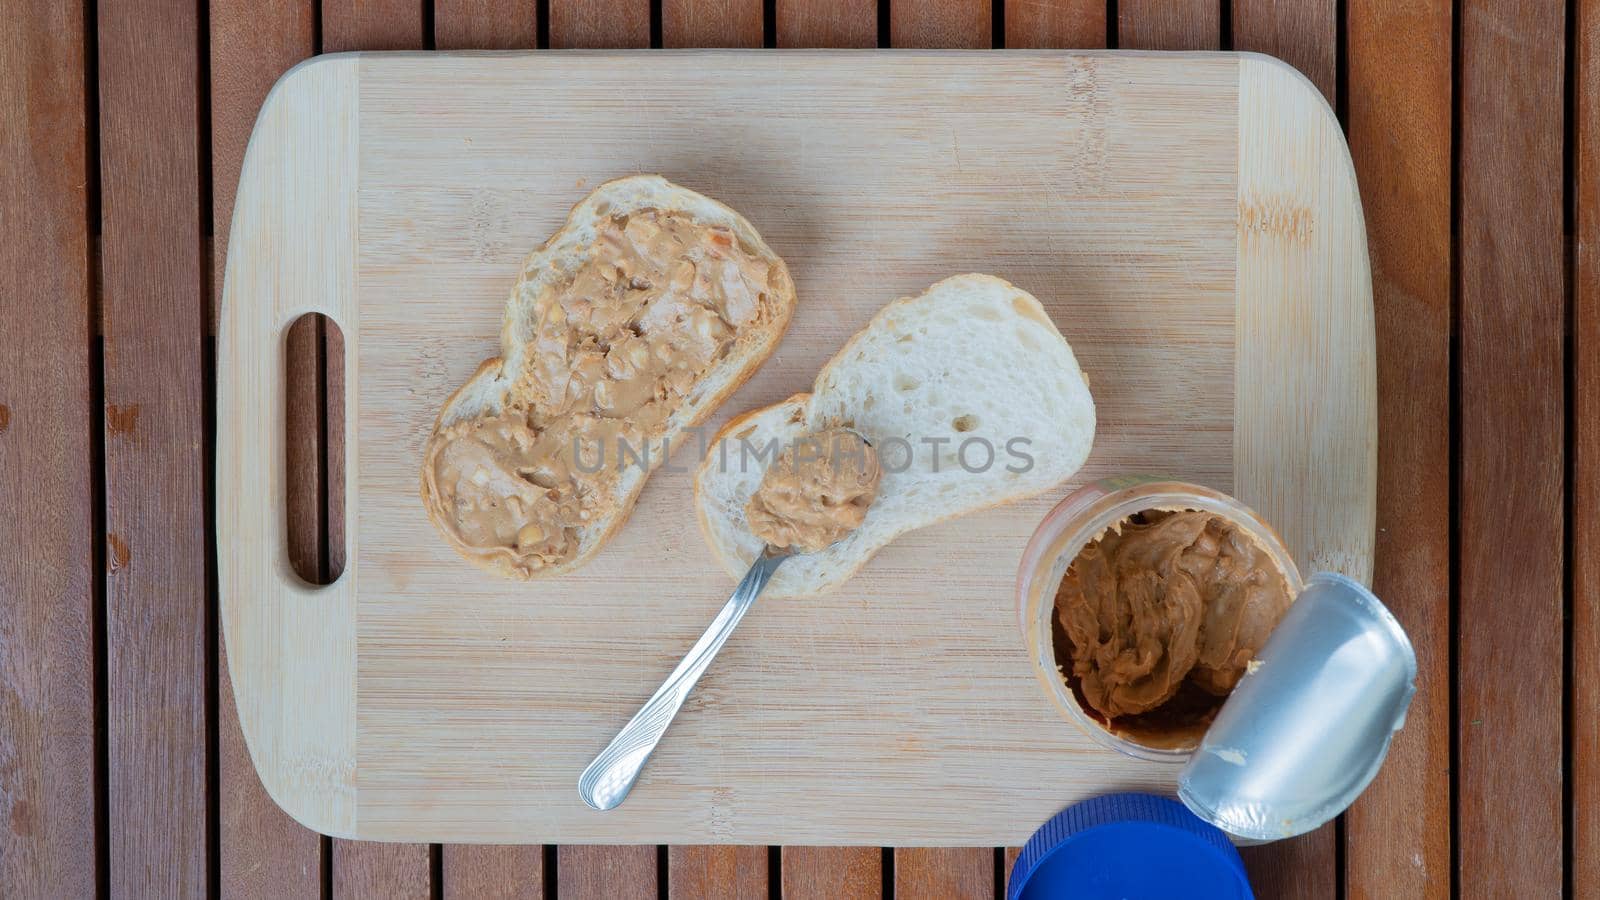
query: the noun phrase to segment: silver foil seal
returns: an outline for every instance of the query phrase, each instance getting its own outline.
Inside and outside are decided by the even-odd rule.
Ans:
[[[1278,840],[1311,831],[1347,809],[1377,774],[1395,731],[1401,727],[1415,689],[1417,667],[1414,651],[1398,621],[1368,589],[1341,575],[1325,573],[1312,576],[1217,715],[1196,752],[1178,776],[1178,798],[1196,814],[1232,835],[1252,841]]]

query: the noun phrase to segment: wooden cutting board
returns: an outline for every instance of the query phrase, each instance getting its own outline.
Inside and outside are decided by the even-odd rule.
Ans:
[[[1078,479],[1156,471],[1231,491],[1275,522],[1304,567],[1371,576],[1376,460],[1373,310],[1364,228],[1353,171],[1335,118],[1309,82],[1274,59],[1230,54],[873,52],[335,55],[301,65],[282,79],[263,108],[245,160],[229,246],[220,343],[218,506],[222,611],[239,715],[260,776],[281,806],[319,832],[372,839],[523,842],[1017,844],[1063,804],[1113,789],[1171,790],[1176,769],[1108,753],[1059,717],[1033,677],[1016,624],[1013,578],[1026,539],[1065,490],[902,537],[833,596],[758,604],[691,698],[626,805],[604,815],[585,808],[575,792],[576,776],[688,649],[733,587],[698,535],[687,471],[658,471],[621,534],[579,574],[529,583],[495,580],[460,560],[433,531],[417,496],[419,453],[441,403],[496,347],[502,305],[521,263],[591,187],[614,176],[655,171],[742,211],[792,267],[801,301],[779,350],[709,423],[807,388],[819,366],[882,305],[956,272],[993,272],[1041,297],[1090,376],[1100,418],[1094,454]],[[346,336],[348,569],[333,586],[298,582],[285,555],[284,331],[308,310],[333,316]]]

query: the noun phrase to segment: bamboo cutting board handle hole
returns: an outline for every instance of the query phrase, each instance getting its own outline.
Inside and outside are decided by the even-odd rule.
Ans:
[[[304,312],[284,331],[284,481],[287,553],[295,574],[309,586],[327,586],[342,576],[345,557],[344,487],[342,457],[344,449],[343,333],[336,321],[323,313]]]

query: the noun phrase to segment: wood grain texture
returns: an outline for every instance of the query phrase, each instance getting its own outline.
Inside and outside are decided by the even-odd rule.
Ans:
[[[895,859],[894,877],[895,895],[903,900],[940,897],[957,898],[987,896],[993,892],[993,857],[990,848],[946,848],[934,849],[900,848],[893,851]],[[902,48],[959,48],[980,49],[992,46],[992,9],[989,3],[977,0],[900,0],[890,5],[891,46]],[[980,876],[974,883],[974,871]]]
[[[325,321],[318,324],[323,364],[326,480],[326,579],[339,579],[346,567],[347,547],[345,464],[351,439],[346,430],[346,356],[339,330]],[[323,51],[361,50],[366,51],[423,49],[430,39],[423,17],[423,4],[413,0],[322,0]],[[366,845],[335,840],[331,865],[336,892],[375,897],[426,897],[430,891],[430,850],[426,844]]]
[[[1450,509],[1449,467],[1439,464],[1450,457],[1451,224],[1452,16],[1449,0],[1352,0],[1349,10],[1348,122],[1351,151],[1362,189],[1372,260],[1377,341],[1379,438],[1377,536],[1373,588],[1406,628],[1418,658],[1417,688],[1403,732],[1397,737],[1377,778],[1345,816],[1346,891],[1349,898],[1449,897],[1451,881],[1451,775],[1440,762],[1450,756],[1450,523],[1441,512]]]
[[[1010,3],[1005,8],[1005,38],[1007,48],[1079,48],[1090,49],[1104,47],[1107,36],[1107,5],[1099,0],[1038,0],[1034,2]],[[999,896],[1003,897],[1021,848],[1015,846],[1005,848]]]
[[[1600,0],[1582,0],[1577,4],[1575,77],[1577,117],[1574,132],[1576,210],[1573,285],[1574,333],[1572,434],[1574,459],[1571,625],[1570,658],[1573,678],[1570,722],[1572,817],[1570,881],[1578,897],[1590,900],[1600,896],[1600,654],[1593,649],[1600,646]]]
[[[1006,45],[1011,48],[1078,48],[1091,49],[1104,47],[1107,36],[1106,5],[1098,0],[1040,0],[1040,2],[1008,3],[1005,12]],[[1011,846],[1004,851],[999,897],[1006,896],[1005,890],[1021,850],[1021,846]]]
[[[202,280],[199,157],[199,25],[195,3],[176,1],[144,4],[105,3],[98,8],[104,365],[106,510],[109,553],[106,602],[109,856],[111,893],[115,896],[202,897],[207,891],[207,757],[207,624],[202,349],[210,286]]]
[[[763,846],[670,846],[667,859],[667,892],[669,897],[722,898],[730,900],[766,896],[768,889],[768,849]],[[662,6],[664,47],[673,48],[712,47],[761,47],[763,42],[763,4],[758,0],[665,0]]]
[[[428,900],[431,890],[430,858],[426,845],[384,843],[364,841],[335,840],[332,849],[333,894],[341,900]]]
[[[1338,898],[1334,825],[1330,823],[1308,834],[1267,845],[1239,848],[1255,895],[1264,898]]]
[[[304,666],[249,687],[250,740],[284,727],[270,711],[314,677],[325,686],[306,727],[264,738],[267,784],[286,783],[284,746],[354,754],[360,789],[300,791],[308,814],[338,814],[341,833],[393,839],[954,844],[1019,842],[1036,821],[1109,782],[1169,789],[1172,770],[1108,754],[1054,716],[1016,644],[1013,557],[1057,495],[1036,498],[897,541],[837,595],[757,610],[702,685],[627,806],[600,819],[574,803],[569,779],[670,669],[728,590],[680,505],[688,472],[658,470],[630,523],[582,576],[538,584],[540,601],[463,565],[416,513],[416,453],[437,405],[485,354],[498,330],[506,278],[594,179],[643,168],[677,175],[747,213],[826,307],[798,311],[784,345],[724,413],[791,394],[887,297],[912,293],[951,270],[988,270],[1035,289],[1093,374],[1104,427],[1082,479],[1153,468],[1242,492],[1281,522],[1300,561],[1334,561],[1359,575],[1370,562],[1371,411],[1355,386],[1371,363],[1370,303],[1349,163],[1314,88],[1266,63],[1267,103],[1240,103],[1240,62],[1231,58],[973,53],[854,55],[846,72],[833,54],[709,52],[671,56],[361,57],[358,271],[326,272],[327,250],[306,259],[264,229],[253,238],[274,251],[241,260],[237,221],[228,288],[257,292],[231,346],[244,355],[221,371],[263,381],[288,294],[326,298],[363,368],[348,386],[352,564],[341,582],[314,594],[329,626],[314,637],[357,647],[360,710],[351,703],[345,669]],[[222,500],[224,610],[235,664],[243,634],[253,674],[266,680],[274,637],[293,620],[303,594],[243,586],[281,583],[266,529],[280,513]],[[1351,360],[1325,369],[1311,399],[1237,404],[1238,361],[1265,353]],[[1240,137],[1306,115],[1294,178],[1270,166],[1240,168]],[[1262,218],[1244,257],[1249,291],[1237,280],[1241,184],[1254,207],[1303,209],[1321,225],[1304,247]],[[304,215],[293,203],[335,202],[316,227],[336,230],[349,200],[318,173],[316,198],[282,198],[262,171],[254,226]],[[1240,333],[1237,313],[1245,301],[1316,323],[1285,344],[1274,321]],[[627,83],[645,142],[619,142],[607,107]],[[1236,469],[1236,421],[1251,435],[1275,421],[1281,458],[1244,443],[1255,463]],[[830,253],[843,242],[874,263],[874,292],[852,289],[852,268]],[[718,113],[713,105],[778,94],[790,98],[759,119]],[[869,184],[912,205],[862,218],[859,191]],[[293,635],[296,659],[354,665],[349,654]],[[510,167],[529,194],[488,203],[482,190]],[[275,110],[262,129],[308,127],[330,112],[322,100],[300,120]],[[947,654],[968,668],[958,684],[916,670]],[[1269,414],[1307,401],[1325,432]],[[926,191],[962,199],[960,214],[926,216]],[[240,405],[265,388],[231,375],[222,392]],[[885,799],[910,789],[928,797],[913,816]],[[964,574],[940,587],[914,575],[935,566]],[[1311,380],[1279,370],[1268,382],[1303,389]],[[1167,436],[1178,404],[1187,411],[1181,441]],[[708,126],[733,153],[704,154]],[[640,623],[641,577],[657,601]],[[484,114],[510,107],[533,109],[538,119]],[[265,436],[243,456],[282,453]],[[708,89],[739,73],[739,96]],[[436,128],[445,102],[459,127]],[[832,790],[848,767],[853,791]],[[280,164],[324,164],[325,153]],[[1239,129],[1238,110],[1264,124]],[[1325,513],[1305,528],[1304,505]],[[1062,248],[1018,256],[1016,246]]]
[[[1337,56],[1336,0],[1232,0],[1232,36],[1234,50],[1263,52],[1283,60],[1307,76],[1330,103],[1335,103]]]
[[[1300,108],[1310,115],[1280,120],[1280,132],[1264,149],[1272,158],[1254,161],[1263,168],[1283,164],[1285,170],[1252,186],[1240,185],[1241,226],[1250,236],[1240,244],[1241,322],[1255,328],[1269,322],[1272,336],[1262,333],[1260,339],[1295,354],[1311,348],[1295,347],[1301,331],[1297,313],[1281,304],[1282,297],[1317,293],[1315,268],[1295,258],[1301,251],[1319,255],[1357,243],[1363,248],[1348,270],[1334,267],[1334,277],[1351,277],[1370,286],[1362,221],[1307,221],[1285,197],[1329,187],[1302,181],[1297,161],[1319,146],[1338,146],[1339,126],[1327,108],[1313,112],[1306,102]],[[1307,483],[1253,464],[1256,454],[1275,455],[1282,428],[1268,424],[1253,434],[1236,432],[1235,467],[1250,467],[1256,474],[1237,478],[1236,490],[1296,545],[1307,543],[1306,531],[1329,526],[1338,533],[1365,532],[1364,543],[1317,559],[1307,572],[1333,568],[1365,581],[1371,578],[1372,521],[1329,522],[1325,517],[1329,508],[1349,514],[1355,509],[1333,499],[1341,488],[1333,484],[1324,504],[1276,496],[1287,485]],[[1333,0],[1243,0],[1233,5],[1232,25],[1237,48],[1267,53],[1308,74],[1329,104],[1335,102],[1336,21]],[[1242,851],[1257,891],[1267,897],[1334,898],[1338,889],[1337,829],[1331,822],[1309,834]],[[1326,395],[1335,403],[1354,403],[1367,415],[1375,413],[1376,387],[1371,351],[1348,359],[1324,359],[1312,379],[1341,379],[1342,386]],[[1257,405],[1249,394],[1260,380],[1293,370],[1270,364],[1247,373],[1242,359],[1239,377],[1242,405]],[[1345,308],[1350,328],[1364,330],[1373,341],[1372,309],[1368,306],[1359,310]],[[1373,470],[1375,446],[1350,449],[1368,456],[1365,467],[1348,458],[1332,465],[1336,471]],[[1356,179],[1343,159],[1331,164],[1343,177],[1336,190],[1356,192]],[[1253,246],[1281,258],[1245,264],[1245,248]],[[1245,310],[1243,298],[1253,285],[1262,304],[1259,315]],[[1314,408],[1289,411],[1288,415],[1320,418],[1326,410]],[[1323,134],[1298,147],[1301,136],[1319,131]],[[1373,490],[1370,485],[1350,486],[1354,492]],[[1246,70],[1263,65],[1257,61],[1245,61]],[[1349,288],[1334,289],[1333,296],[1343,296]]]
[[[657,897],[657,847],[648,845],[615,846],[593,845],[561,845],[557,852],[557,896],[564,900],[652,900]]]
[[[209,7],[212,185],[214,304],[207,324],[213,334],[219,317],[216,305],[220,303],[228,234],[238,180],[247,142],[261,105],[272,85],[290,67],[315,52],[313,0],[213,0]]]
[[[987,0],[898,0],[890,4],[890,46],[898,48],[943,48],[984,49],[992,46],[992,4]]]
[[[265,102],[242,167],[240,194],[245,196],[286,179],[310,178],[319,183],[318,197],[284,195],[265,217],[254,199],[239,202],[231,226],[231,244],[267,242],[271,253],[245,256],[230,252],[224,285],[223,320],[219,323],[218,372],[218,421],[258,420],[260,431],[247,437],[232,426],[218,426],[217,483],[251,484],[264,496],[286,496],[286,398],[283,391],[287,362],[278,339],[262,345],[246,338],[246,333],[282,334],[303,313],[321,311],[347,323],[356,319],[354,274],[327,263],[356,252],[356,59],[345,57],[302,65],[286,75]],[[249,584],[277,583],[283,592],[276,607],[243,611],[224,600],[221,610],[239,720],[263,783],[273,798],[300,822],[328,834],[348,835],[354,832],[355,723],[327,713],[327,704],[353,705],[355,690],[353,577],[316,589],[295,576],[286,541],[287,511],[277,503],[260,510],[241,507],[230,490],[217,495],[219,593],[224,599]],[[314,670],[288,669],[266,693],[254,687],[280,651],[323,662]],[[265,728],[266,723],[296,723],[294,729]],[[347,357],[358,350],[352,338],[344,349]]]
[[[1556,896],[1562,891],[1562,795],[1564,423],[1562,219],[1563,57],[1564,22],[1562,4],[1468,0],[1461,5],[1459,270],[1460,364],[1459,571],[1457,670],[1457,879],[1462,896]],[[1507,660],[1518,660],[1514,677],[1503,677]]]
[[[271,3],[215,0],[209,8],[210,43],[212,186],[215,258],[213,269],[214,292],[220,304],[227,243],[239,174],[252,126],[270,87],[285,70],[314,51],[314,20],[311,0],[277,0]],[[219,882],[225,897],[312,897],[320,893],[321,841],[318,835],[293,820],[271,800],[255,771],[240,726],[225,649],[218,652]],[[321,531],[320,469],[321,465],[319,332],[315,319],[291,327],[287,340],[287,414],[289,421],[286,467],[290,560],[308,582],[321,580],[324,535]]]
[[[449,845],[444,848],[441,872],[442,889],[445,900],[537,900],[544,897],[544,862],[542,848],[511,845]]]
[[[94,535],[91,429],[102,427],[90,395],[90,289],[86,181],[84,15],[76,5],[8,0],[0,9],[8,25],[0,30],[0,170],[0,213],[10,225],[0,249],[0,460],[0,569],[0,783],[0,897],[87,897],[96,891],[94,597]]]
[[[442,50],[461,49],[510,50],[535,48],[537,33],[537,3],[533,0],[434,0],[434,37],[437,48]]]
[[[441,848],[442,889],[447,900],[476,900],[480,898],[538,898],[544,893],[544,851],[541,845],[470,845],[450,844]],[[437,45],[442,49],[517,49],[535,46],[537,5],[527,0],[435,0],[434,25]]]
[[[1011,49],[1082,48],[1104,47],[1107,35],[1107,4],[1102,0],[1022,0],[1006,4],[1004,15],[1005,46]]]
[[[549,0],[550,22],[549,26],[550,46],[556,49],[599,49],[644,48],[651,46],[649,0]]]
[[[733,900],[767,897],[769,880],[769,851],[765,846],[702,846],[673,846],[668,849],[668,874],[667,893],[669,897],[679,897]]]
[[[1221,46],[1220,4],[1214,0],[1119,0],[1117,7],[1118,29],[1118,47],[1126,49],[1153,50],[1214,50]]]
[[[422,49],[429,37],[425,32],[423,13],[425,4],[416,0],[324,0],[321,6],[322,51],[331,53],[355,50],[409,50]]]
[[[544,848],[538,845],[470,845],[450,844],[441,848],[441,874],[444,897],[465,900],[480,898],[533,898],[542,896],[544,884]],[[529,0],[434,0],[434,28],[436,45],[441,49],[522,49],[536,46],[537,5]]]
[[[653,898],[657,891],[657,848],[649,846],[597,846],[561,847],[558,852],[557,871],[557,896],[591,898]],[[650,5],[642,0],[611,2],[604,0],[550,0],[550,45],[555,48],[637,48],[650,46]],[[625,722],[627,717],[622,715],[616,722]]]
[[[875,847],[837,847],[787,846],[781,850],[781,887],[784,900],[879,900],[883,894],[883,851]]]
[[[964,848],[899,848],[895,850],[894,879],[894,895],[897,900],[989,900],[995,896],[995,850],[987,847]]]
[[[877,46],[878,34],[877,3],[873,0],[776,0],[776,41],[779,48],[868,48]]]
[[[763,6],[761,0],[662,0],[662,26],[663,46],[685,48],[733,47],[758,48],[763,44]]]

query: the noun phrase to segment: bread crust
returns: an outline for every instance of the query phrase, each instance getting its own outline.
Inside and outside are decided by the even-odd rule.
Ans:
[[[685,213],[697,221],[705,221],[710,211],[735,231],[742,243],[772,266],[776,316],[764,327],[747,333],[752,339],[736,341],[735,352],[715,366],[703,378],[720,381],[719,387],[675,411],[671,426],[662,438],[674,447],[682,433],[703,423],[724,401],[748,381],[777,347],[787,330],[797,297],[787,264],[766,244],[749,220],[725,204],[654,175],[629,176],[605,182],[574,205],[562,227],[527,256],[508,301],[500,332],[501,354],[483,361],[469,379],[452,393],[441,406],[424,449],[424,459],[419,463],[421,501],[430,521],[458,555],[489,573],[522,581],[574,572],[597,554],[629,518],[650,475],[666,461],[665,457],[653,459],[648,469],[617,482],[621,493],[599,530],[587,525],[580,537],[578,554],[565,562],[526,573],[514,565],[514,554],[496,547],[490,554],[464,544],[446,527],[433,474],[426,462],[426,445],[442,427],[489,408],[499,409],[511,391],[518,367],[511,364],[520,343],[515,332],[524,285],[543,283],[529,273],[544,274],[553,268],[550,254],[577,231],[620,209],[658,208]],[[645,196],[668,195],[686,202],[679,206],[643,205],[594,209],[604,199],[636,188]],[[492,407],[481,403],[469,410],[467,400],[485,390],[487,382],[504,381],[504,385],[490,395],[494,398]]]
[[[970,273],[944,278],[916,295],[900,297],[884,306],[819,369],[811,391],[798,393],[778,403],[750,410],[733,417],[717,433],[708,446],[708,454],[696,470],[694,484],[696,519],[706,543],[726,572],[733,578],[741,578],[751,562],[734,554],[731,546],[719,540],[708,514],[705,486],[718,443],[758,418],[780,408],[796,403],[809,414],[812,399],[822,390],[825,380],[836,365],[849,357],[853,349],[876,329],[884,328],[898,311],[928,296],[947,290],[961,282],[980,281],[1014,291],[1028,302],[1028,311],[1017,311],[1044,324],[1058,337],[1065,339],[1036,298],[998,276]],[[949,511],[917,527],[927,527],[1038,495],[1059,486],[1059,481],[1054,484],[999,497],[992,502]],[[854,577],[878,552],[882,546],[867,551],[838,581],[810,590],[790,592],[774,581],[764,593],[776,597],[803,597],[820,595]],[[1077,374],[1086,386],[1089,378],[1079,367]]]

